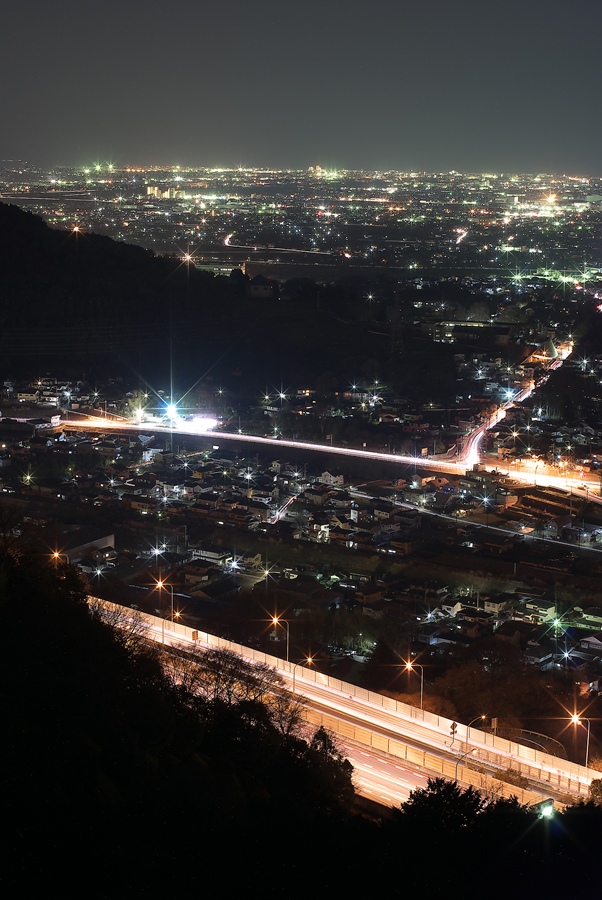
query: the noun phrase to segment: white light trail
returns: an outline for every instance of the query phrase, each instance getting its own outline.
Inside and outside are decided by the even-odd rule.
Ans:
[[[197,417],[192,421],[186,421],[176,416],[171,425],[153,425],[153,430],[162,433],[198,435],[210,435],[214,440],[254,444],[296,450],[319,452],[339,456],[424,468],[449,474],[465,474],[467,470],[480,462],[480,445],[486,431],[499,423],[506,415],[506,411],[530,397],[536,387],[532,381],[527,387],[521,389],[501,406],[485,421],[472,432],[465,436],[464,444],[456,459],[451,460],[444,455],[436,458],[395,454],[278,438],[215,431],[219,421],[209,417]],[[588,491],[595,486],[599,487],[598,482],[584,482],[582,478],[576,479],[543,474],[536,476],[540,484]],[[70,427],[97,428],[101,425],[106,429],[117,428],[121,430],[125,428],[139,429],[144,428],[144,423],[96,419],[92,420],[69,420]],[[517,471],[508,476],[517,480],[531,482],[534,476],[529,472]],[[552,371],[560,366],[570,354],[570,350],[550,363],[548,370]]]

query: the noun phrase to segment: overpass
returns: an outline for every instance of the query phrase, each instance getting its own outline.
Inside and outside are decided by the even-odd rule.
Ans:
[[[531,382],[503,404],[474,430],[466,435],[460,454],[450,459],[447,454],[428,457],[419,457],[325,444],[218,431],[195,422],[189,422],[177,417],[168,425],[121,418],[95,417],[90,416],[85,419],[71,419],[67,422],[71,427],[139,432],[147,429],[157,434],[195,436],[222,441],[298,451],[311,451],[338,456],[411,466],[420,466],[443,474],[462,475],[480,461],[480,446],[486,431],[494,427],[506,417],[507,412],[518,402],[522,402],[534,392],[535,384]],[[585,501],[602,502],[600,480],[596,478],[571,477],[556,475],[547,467],[534,461],[527,461],[506,474],[512,480],[569,490]],[[560,367],[566,357],[558,357],[548,367],[551,372]],[[500,468],[498,464],[486,466],[489,471]]]
[[[114,612],[126,626],[137,620],[145,626],[148,638],[167,646],[173,645],[228,649],[251,662],[266,664],[277,671],[294,694],[303,694],[307,723],[327,727],[349,751],[350,759],[360,760],[358,792],[387,805],[402,802],[413,787],[422,785],[427,777],[446,777],[499,795],[518,796],[519,802],[532,803],[550,796],[586,799],[592,779],[599,774],[585,767],[555,757],[538,750],[445,718],[329,676],[295,662],[290,662],[178,623],[119,607],[97,598],[89,598]],[[529,790],[518,788],[494,777],[508,770],[528,780]]]

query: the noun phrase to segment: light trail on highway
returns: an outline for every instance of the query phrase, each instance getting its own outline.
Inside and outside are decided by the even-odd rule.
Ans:
[[[281,247],[271,247],[255,245],[242,245],[232,244],[231,240],[234,236],[234,231],[224,237],[224,245],[230,249],[235,249],[252,251],[257,252],[291,253],[309,255],[318,255],[328,257],[332,259],[337,259],[336,255],[329,251],[321,251],[310,249],[289,248]]]
[[[136,612],[137,620],[146,623],[148,637],[164,646],[220,647],[231,651],[252,662],[261,662],[275,669],[296,696],[301,696],[310,710],[324,710],[329,717],[340,722],[341,736],[363,750],[369,756],[392,761],[416,773],[424,774],[427,758],[431,771],[436,762],[440,771],[451,765],[452,771],[470,751],[473,763],[483,766],[493,774],[511,768],[526,775],[539,792],[563,793],[582,798],[586,796],[594,773],[589,769],[551,756],[515,742],[497,738],[490,733],[457,722],[456,734],[450,734],[451,721],[447,719],[327,676],[311,668],[272,657],[264,653],[170,621]],[[393,758],[394,748],[424,748],[424,763],[416,767],[409,760],[411,749],[405,751],[408,758]],[[128,608],[118,607],[125,622],[135,619]],[[376,795],[382,788],[375,781],[370,783],[370,791]],[[370,768],[364,762],[363,779],[369,779]]]
[[[134,423],[130,421],[117,422],[100,418],[95,420],[69,420],[68,426],[93,430],[103,429],[116,430],[148,431],[166,434],[210,438],[216,442],[223,440],[279,448],[284,447],[299,451],[310,451],[382,462],[395,463],[402,465],[423,465],[443,471],[452,470],[459,473],[464,473],[467,465],[462,462],[452,464],[448,461],[399,455],[381,452],[341,447],[334,445],[307,442],[209,430],[202,431],[192,426],[186,427],[186,422],[178,423],[177,428],[150,423]]]
[[[452,475],[461,476],[480,461],[479,446],[486,430],[502,419],[505,407],[498,411],[495,423],[490,420],[482,425],[468,436],[462,456],[453,461],[445,458],[417,457],[322,444],[206,430],[200,431],[183,423],[176,428],[148,423],[117,422],[113,420],[69,420],[68,426],[87,430],[141,431],[148,430],[157,433],[208,438],[216,442],[222,441],[298,451],[307,451],[384,463],[391,463],[406,467],[415,467]],[[504,471],[500,464],[486,463],[485,468],[491,472],[496,472],[518,482],[572,491],[583,499],[602,502],[595,492],[600,490],[600,481],[596,479],[572,478],[566,475],[553,475],[537,470],[537,461],[523,463],[524,468]]]
[[[428,776],[419,770],[395,760],[373,749],[369,750],[348,739],[337,739],[337,746],[354,767],[353,782],[357,794],[387,807],[397,807],[408,799],[413,790],[426,787]],[[147,635],[162,646],[182,647],[182,635],[176,637],[169,632],[170,624],[161,619],[161,624],[155,622],[148,627]],[[307,691],[313,684],[303,676],[303,666],[293,665],[294,677],[289,673],[280,673],[293,689],[294,695],[303,697],[304,702],[308,702]],[[332,715],[334,708],[326,703],[326,708]],[[149,621],[156,617],[145,616]],[[129,611],[124,608],[126,618]]]
[[[367,752],[348,741],[337,739],[339,748],[354,767],[353,778],[354,786],[358,794],[386,806],[397,807],[408,799],[412,791],[427,786],[428,776],[389,759]]]
[[[117,421],[104,418],[72,419],[65,423],[72,427],[87,429],[129,430],[141,432],[148,430],[158,433],[209,438],[215,441],[228,441],[274,448],[285,448],[297,451],[307,451],[352,458],[424,468],[445,474],[462,475],[479,463],[481,458],[480,446],[486,431],[496,426],[506,417],[507,411],[530,396],[536,388],[532,382],[510,398],[474,430],[465,436],[463,446],[457,457],[451,460],[445,455],[434,457],[420,457],[302,441],[226,432],[201,427],[199,423],[188,422],[178,417],[173,425],[127,420]],[[561,483],[570,482],[572,489],[591,492],[600,484],[596,481],[586,481],[542,473],[538,478],[540,485],[565,488]],[[528,468],[524,471],[515,470],[509,477],[527,483],[534,483],[534,473]],[[564,358],[558,358],[550,364],[549,369],[553,370],[562,365]]]

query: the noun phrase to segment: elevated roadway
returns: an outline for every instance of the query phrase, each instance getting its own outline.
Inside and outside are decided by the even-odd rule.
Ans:
[[[281,450],[285,448],[295,451],[307,451],[384,463],[397,463],[403,466],[419,466],[442,474],[463,475],[481,461],[481,444],[486,431],[493,428],[505,418],[509,409],[530,397],[537,386],[532,382],[511,397],[477,427],[465,436],[461,450],[456,456],[451,458],[447,455],[421,457],[380,452],[305,441],[299,441],[219,431],[180,418],[174,419],[171,425],[98,416],[75,419],[73,412],[68,422],[69,426],[86,430],[150,431],[168,435],[196,436],[214,440],[218,446],[222,441]],[[600,480],[590,477],[558,475],[538,461],[529,461],[508,470],[506,475],[515,481],[572,490],[580,498],[600,502]],[[561,366],[565,359],[559,357],[549,365],[548,370],[553,371]],[[499,464],[486,466],[489,470],[501,468]]]
[[[361,760],[358,788],[366,795],[388,804],[392,795],[401,802],[412,787],[422,785],[424,777],[443,776],[479,786],[492,784],[509,794],[517,794],[522,802],[531,802],[535,796],[586,798],[591,781],[598,773],[526,746],[408,705],[318,672],[312,668],[277,658],[264,653],[179,624],[95,600],[118,613],[125,626],[135,619],[143,623],[150,638],[165,645],[215,647],[231,650],[249,661],[267,664],[280,674],[293,693],[303,695],[309,723],[321,724],[333,731],[344,744],[355,747],[354,757]],[[524,791],[490,778],[509,769],[528,780],[530,788]]]

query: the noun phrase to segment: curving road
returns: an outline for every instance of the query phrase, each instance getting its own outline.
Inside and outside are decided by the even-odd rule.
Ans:
[[[136,614],[147,625],[149,638],[164,644],[222,647],[231,650],[252,662],[266,663],[279,673],[295,694],[301,694],[308,708],[337,721],[337,736],[363,753],[361,775],[361,792],[388,804],[392,786],[390,781],[396,771],[411,772],[412,776],[403,775],[401,783],[394,788],[401,796],[419,783],[426,770],[440,771],[450,777],[458,774],[458,766],[468,755],[473,764],[494,772],[511,768],[526,775],[539,793],[570,794],[575,797],[586,797],[594,772],[582,766],[541,753],[523,745],[497,738],[474,727],[458,723],[455,736],[451,737],[450,720],[395,701],[387,697],[332,678],[311,668],[269,656],[263,653],[184,626],[144,614]],[[122,608],[121,615],[126,624],[134,615]],[[415,766],[410,760],[417,751],[422,762]],[[399,758],[399,749],[406,746],[406,757]]]
[[[99,417],[80,419],[71,418],[68,423],[72,427],[111,430],[130,429],[136,431],[150,430],[166,434],[210,437],[217,441],[228,441],[296,450],[311,451],[380,462],[397,463],[406,466],[417,465],[448,474],[462,474],[480,462],[480,446],[485,432],[505,418],[508,410],[532,395],[536,385],[532,382],[497,409],[490,417],[466,436],[461,451],[451,460],[447,455],[424,457],[379,452],[333,445],[224,432],[205,427],[201,424],[177,419],[173,426],[124,419],[120,420]],[[546,475],[542,473],[537,480],[543,485],[563,486],[568,482],[576,489],[592,491],[594,487],[599,487],[598,480],[569,479],[560,476]],[[512,472],[512,478],[532,483],[534,479],[533,471],[526,468]],[[559,358],[550,364],[549,371],[562,366],[563,359]]]

